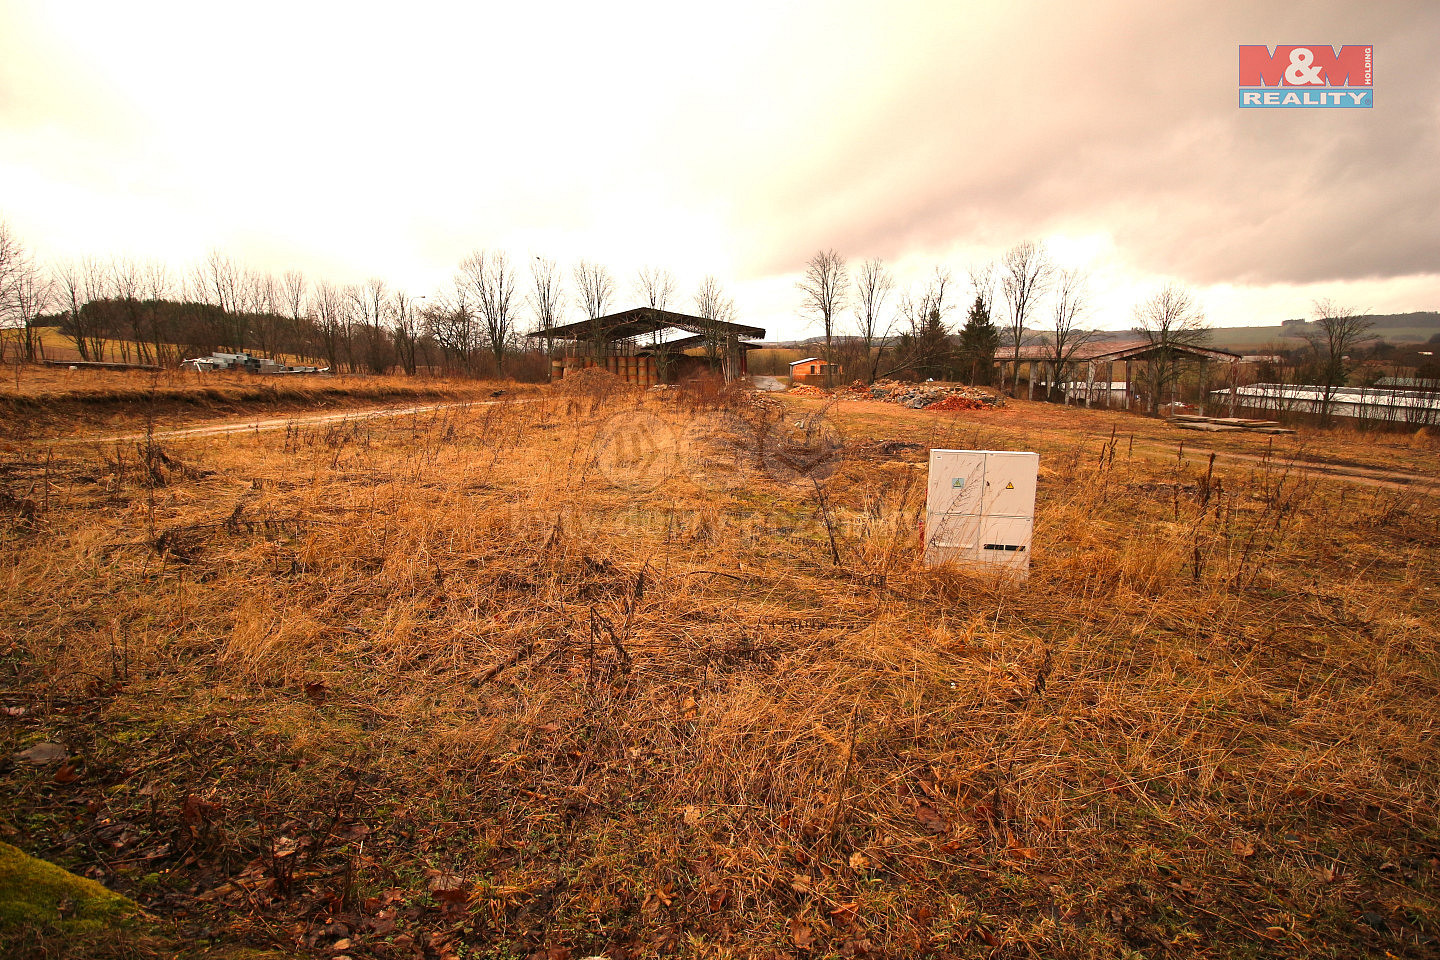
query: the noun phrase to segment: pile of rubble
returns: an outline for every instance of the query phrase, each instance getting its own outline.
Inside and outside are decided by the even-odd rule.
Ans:
[[[930,409],[938,411],[985,409],[1004,405],[1004,398],[974,388],[960,385],[929,382],[920,384],[883,380],[867,385],[863,381],[857,380],[848,386],[831,392],[815,386],[802,384],[792,386],[788,393],[797,396],[833,397],[841,401],[876,400],[897,404],[913,409]]]
[[[975,409],[984,409],[1005,405],[1002,398],[968,386],[938,383],[926,383],[914,384],[883,380],[861,389],[871,398],[898,404],[911,409],[930,409],[941,411]],[[853,384],[848,392],[855,392],[857,387]]]

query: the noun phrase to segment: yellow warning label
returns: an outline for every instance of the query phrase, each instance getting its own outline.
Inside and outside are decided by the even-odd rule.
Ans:
[[[1015,489],[1013,482],[1007,483],[1007,484],[1005,489],[1010,490]]]

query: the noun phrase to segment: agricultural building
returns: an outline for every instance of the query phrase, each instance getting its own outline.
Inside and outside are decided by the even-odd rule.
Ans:
[[[1137,386],[1143,383],[1149,368],[1160,359],[1173,369],[1180,364],[1198,365],[1202,413],[1205,400],[1221,392],[1208,390],[1213,366],[1219,362],[1228,373],[1227,399],[1232,417],[1236,406],[1240,355],[1229,351],[1193,345],[1157,344],[1144,340],[1123,342],[1096,340],[1081,345],[1070,353],[1061,370],[1054,370],[1054,347],[1044,343],[1022,345],[1016,362],[1013,347],[1000,347],[995,358],[1003,374],[1007,367],[1011,368],[1011,382],[1017,382],[1024,364],[1030,399],[1034,399],[1035,384],[1062,383],[1068,370],[1084,370],[1086,377],[1065,390],[1066,403],[1083,401],[1085,407],[1114,404],[1129,410],[1138,395]]]
[[[551,378],[557,381],[572,371],[595,366],[641,386],[676,382],[707,373],[720,373],[727,382],[748,374],[747,352],[759,346],[745,341],[764,337],[763,328],[644,307],[533,332],[526,336],[545,341],[551,348]]]

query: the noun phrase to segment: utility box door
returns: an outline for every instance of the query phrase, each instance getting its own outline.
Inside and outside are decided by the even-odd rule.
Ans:
[[[996,453],[986,454],[985,481],[981,513],[986,516],[1033,517],[1038,467],[1038,455],[1031,453]]]
[[[986,468],[986,456],[982,452],[931,450],[927,508],[929,512],[939,514],[980,515]]]
[[[980,538],[981,517],[973,515],[947,514],[936,514],[932,513],[927,515],[926,532],[927,549],[947,551],[960,551],[968,555],[976,549]]]
[[[930,469],[925,530],[925,563],[932,565],[954,562],[979,565],[997,570],[1014,570],[1022,576],[1028,571],[1032,544],[1034,510],[1039,455],[1024,452],[934,450],[930,452]]]
[[[979,559],[984,562],[999,563],[1022,568],[1028,568],[1033,528],[1033,521],[1027,518],[1009,517],[986,517],[981,522],[979,533]]]

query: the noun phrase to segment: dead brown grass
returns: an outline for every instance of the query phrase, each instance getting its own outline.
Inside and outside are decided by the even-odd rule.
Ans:
[[[65,743],[79,760],[66,776],[14,764],[3,771],[14,843],[97,875],[166,916],[189,938],[376,957],[677,956],[1426,956],[1436,952],[1437,763],[1432,729],[1440,701],[1435,601],[1440,509],[1420,492],[1350,487],[1270,462],[1233,466],[1146,447],[1071,413],[991,411],[927,418],[851,405],[830,410],[846,452],[822,486],[778,483],[753,461],[753,438],[792,436],[814,406],[694,394],[648,395],[593,386],[416,415],[183,442],[17,449],[0,466],[0,667],[8,707],[3,753],[44,738]],[[1042,466],[1035,570],[1024,585],[916,567],[927,446],[1039,448]]]
[[[0,380],[0,437],[25,439],[54,438],[150,419],[158,426],[193,425],[194,421],[257,412],[269,413],[333,411],[368,405],[435,400],[488,400],[498,389],[511,393],[529,393],[534,387],[515,383],[394,376],[263,376],[237,372],[76,370],[22,364],[16,377],[12,366]]]

